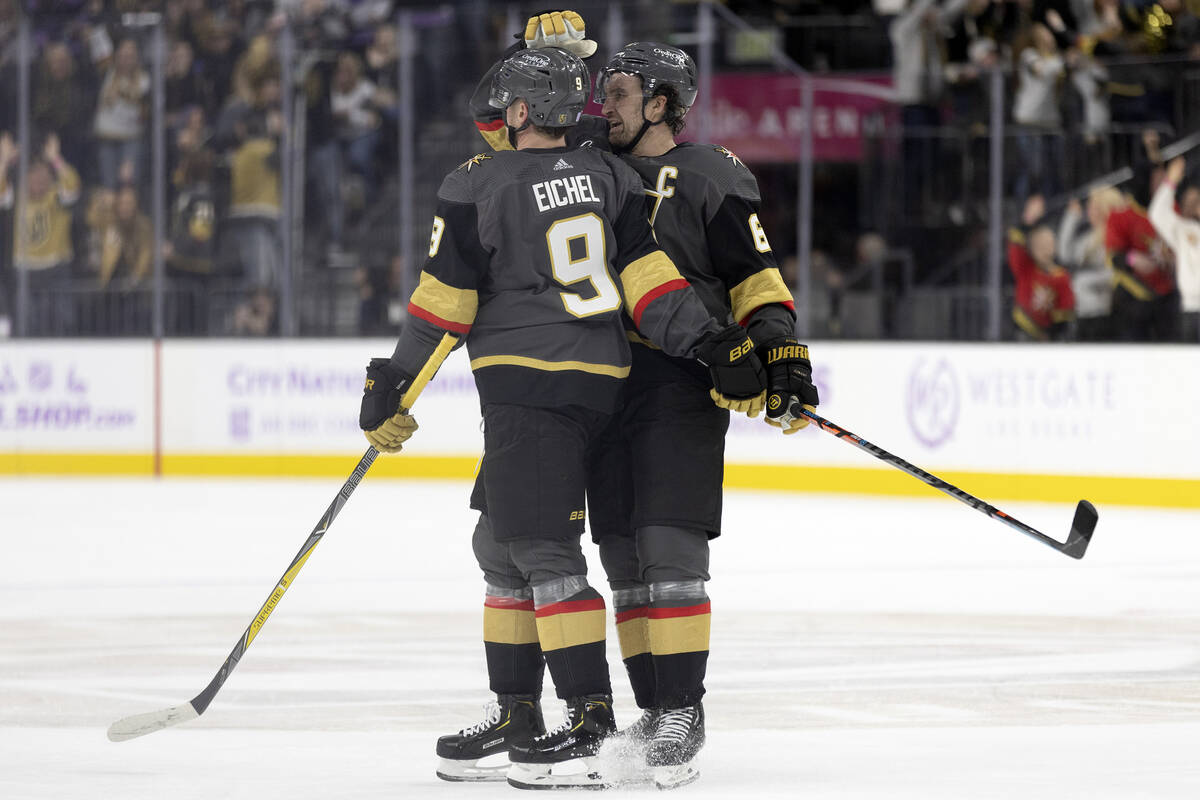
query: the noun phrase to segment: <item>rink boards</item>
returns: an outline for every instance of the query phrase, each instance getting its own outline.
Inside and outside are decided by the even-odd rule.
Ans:
[[[814,343],[811,348],[823,415],[878,445],[984,498],[1072,502],[1084,496],[1098,503],[1200,508],[1200,429],[1195,414],[1200,396],[1200,347],[1048,346],[894,343]],[[366,445],[356,425],[364,362],[392,350],[391,340],[200,341],[6,342],[0,354],[0,474],[346,476]],[[929,487],[812,428],[787,438],[758,420],[734,419],[727,444],[727,485],[775,490],[923,496]],[[401,456],[379,459],[371,474],[410,478],[470,478],[481,451],[478,401],[465,352],[453,353],[415,407],[421,428]]]

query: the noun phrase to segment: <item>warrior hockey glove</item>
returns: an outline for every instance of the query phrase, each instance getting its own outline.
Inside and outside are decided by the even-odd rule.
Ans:
[[[386,358],[375,358],[368,364],[360,410],[360,426],[371,445],[381,452],[396,453],[418,428],[417,421],[399,406],[404,392],[412,379]]]
[[[793,415],[792,408],[797,402],[812,411],[819,402],[818,391],[812,381],[812,370],[808,355],[808,348],[790,337],[780,337],[766,343],[758,350],[766,364],[768,383],[766,410],[766,421],[773,426],[782,428],[785,434],[794,433],[808,425],[810,421],[806,416]]]
[[[710,393],[718,406],[754,417],[763,409],[766,373],[760,360],[754,352],[754,344],[739,325],[733,324],[712,335],[702,343],[697,354],[698,360],[708,367],[714,388]]]
[[[564,49],[580,58],[589,58],[597,49],[597,42],[585,38],[585,24],[583,19],[577,12],[565,10],[546,13],[528,18],[524,36],[525,47],[529,49],[552,47]]]

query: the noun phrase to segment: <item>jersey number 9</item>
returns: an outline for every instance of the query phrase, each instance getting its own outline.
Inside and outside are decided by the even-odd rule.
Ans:
[[[560,293],[566,311],[576,317],[585,317],[616,310],[621,306],[622,299],[609,273],[605,249],[605,235],[602,220],[594,212],[553,222],[547,231],[546,238],[553,278],[562,285],[569,286],[587,280],[595,291],[594,296],[585,298],[579,294],[567,292]],[[578,241],[575,247],[578,257],[572,258],[572,243]]]

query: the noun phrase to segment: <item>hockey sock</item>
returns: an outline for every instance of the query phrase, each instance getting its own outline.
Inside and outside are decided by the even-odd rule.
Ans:
[[[649,586],[638,585],[630,588],[613,589],[614,610],[621,654],[638,707],[644,709],[653,707],[655,698],[655,676],[650,644],[648,614],[650,602]]]
[[[537,633],[558,697],[563,699],[592,694],[612,694],[605,649],[606,618],[603,598],[588,584],[584,576],[572,576],[533,586]]]
[[[704,693],[703,681],[708,660],[711,620],[710,603],[702,580],[652,582],[649,587],[651,603],[648,612],[649,639],[655,675],[655,705],[660,708],[681,708],[698,704]]]
[[[536,698],[541,696],[544,667],[544,662],[537,631],[532,590],[528,588],[508,589],[488,584],[484,606],[483,625],[484,643],[490,687],[497,694],[531,695]]]

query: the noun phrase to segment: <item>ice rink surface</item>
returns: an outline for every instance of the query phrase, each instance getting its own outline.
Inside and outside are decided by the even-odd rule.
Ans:
[[[336,480],[0,480],[3,521],[0,586],[0,798],[291,798],[439,798],[519,796],[505,785],[448,784],[434,778],[435,737],[476,721],[488,696],[479,636],[482,585],[470,552],[466,484],[380,481],[366,478],[214,702],[200,720],[124,743],[107,742],[105,728],[119,717],[186,702],[208,683],[340,486]],[[729,493],[725,529],[713,551],[713,653],[709,665],[708,738],[698,783],[677,791],[680,798],[1089,798],[1200,798],[1200,514],[1104,507],[1087,558],[1078,563],[932,491],[927,501]],[[1060,539],[1068,532],[1071,507],[999,503],[1007,512]],[[620,724],[636,716],[610,629],[610,655]],[[628,789],[605,796],[648,796],[648,790]],[[607,595],[592,548],[596,585]],[[548,723],[557,722],[557,704],[547,703]]]

